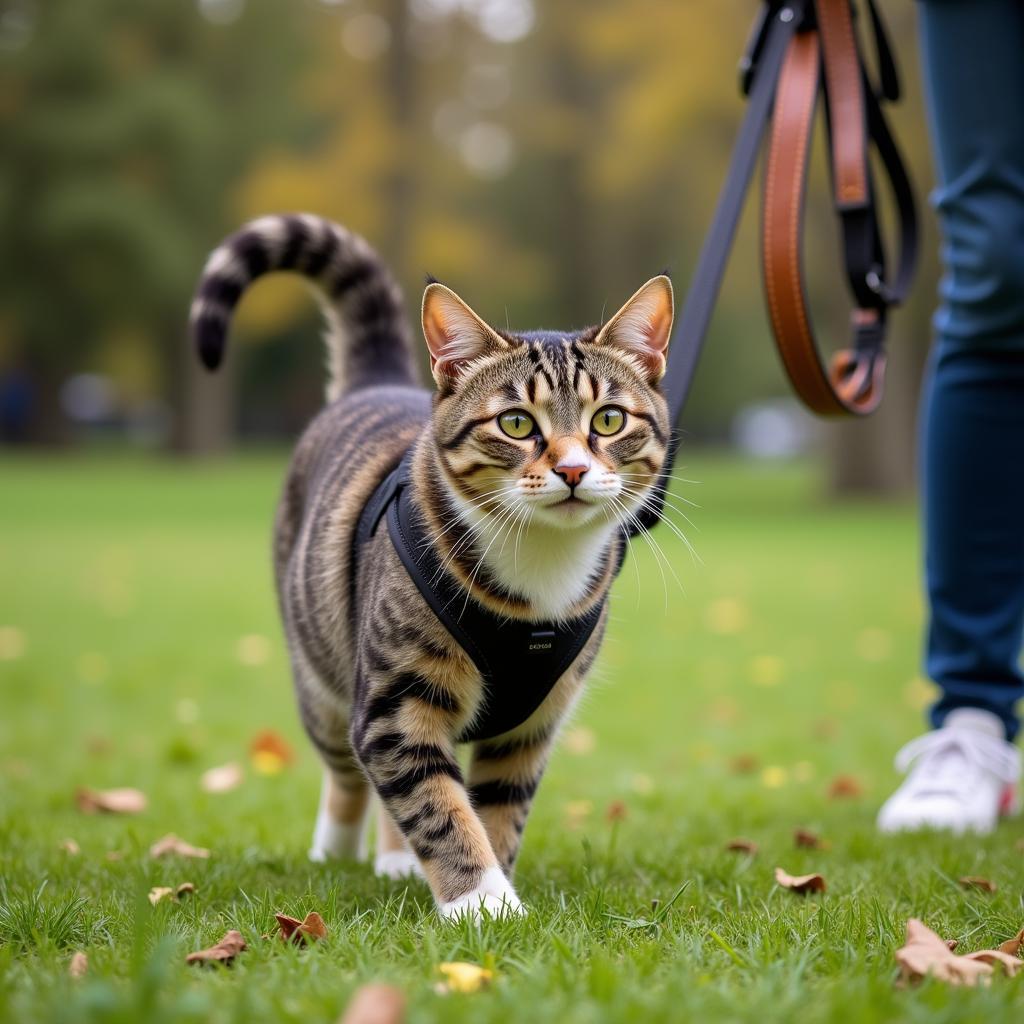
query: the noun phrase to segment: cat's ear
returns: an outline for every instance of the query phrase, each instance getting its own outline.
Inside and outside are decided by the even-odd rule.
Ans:
[[[437,282],[431,282],[424,292],[422,307],[422,328],[430,356],[432,373],[439,386],[450,384],[458,378],[468,364],[480,357],[509,347],[507,343],[491,328],[452,290]]]
[[[664,375],[666,364],[666,353],[674,317],[674,301],[671,280],[665,275],[659,275],[646,282],[600,330],[594,343],[618,346],[639,359],[645,368],[651,383],[657,383]]]

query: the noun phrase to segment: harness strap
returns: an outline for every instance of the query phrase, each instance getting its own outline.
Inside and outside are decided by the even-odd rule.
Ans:
[[[578,618],[556,622],[526,622],[501,616],[474,600],[442,564],[424,526],[423,516],[413,500],[410,476],[413,448],[408,451],[396,468],[383,480],[364,507],[357,528],[355,542],[356,555],[386,517],[389,535],[402,564],[435,616],[474,664],[484,681],[485,705],[470,727],[457,739],[467,742],[493,738],[522,724],[538,709],[560,678],[584,648],[602,617],[603,601]]]

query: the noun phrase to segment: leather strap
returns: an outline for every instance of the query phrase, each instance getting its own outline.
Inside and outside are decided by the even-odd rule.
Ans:
[[[779,76],[766,166],[762,223],[763,273],[769,317],[782,362],[798,395],[810,409],[821,416],[865,415],[875,411],[883,395],[885,364],[884,344],[888,309],[903,300],[917,260],[916,210],[909,180],[857,48],[850,0],[815,0],[801,29],[790,39]],[[813,125],[819,91],[825,95],[833,178],[834,203],[841,223],[846,274],[855,305],[851,315],[852,345],[837,352],[826,367],[821,360],[808,308],[801,256],[804,205]],[[877,148],[895,197],[901,234],[899,266],[895,282],[888,281],[868,156],[871,144]],[[870,9],[880,57],[883,96],[899,92],[895,70],[877,11]]]

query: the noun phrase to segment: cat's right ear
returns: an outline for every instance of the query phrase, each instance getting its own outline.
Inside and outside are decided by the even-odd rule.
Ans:
[[[422,329],[430,355],[432,373],[439,387],[450,386],[474,360],[499,350],[508,348],[508,344],[491,328],[452,290],[437,282],[431,282],[424,292],[422,307]]]

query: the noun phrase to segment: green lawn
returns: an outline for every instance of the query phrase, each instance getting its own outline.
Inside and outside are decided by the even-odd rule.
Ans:
[[[319,768],[298,727],[269,574],[269,526],[284,459],[254,456],[204,468],[115,457],[0,462],[0,1021],[102,1021],[331,1022],[357,985],[371,979],[389,980],[407,991],[410,1021],[944,1021],[1021,1019],[1024,981],[998,978],[988,989],[896,988],[894,958],[908,916],[919,916],[966,951],[1000,942],[1024,926],[1022,825],[1012,822],[984,840],[928,836],[881,840],[872,829],[875,809],[895,782],[891,754],[919,729],[928,688],[917,678],[921,623],[916,529],[911,508],[825,505],[810,470],[681,459],[679,491],[699,504],[687,529],[703,561],[697,564],[667,529],[656,535],[680,581],[664,583],[651,551],[640,541],[618,584],[610,633],[597,677],[541,788],[525,841],[517,884],[532,913],[523,921],[448,926],[437,919],[425,888],[378,881],[365,865],[313,866],[304,859],[317,801]],[[85,816],[72,801],[76,786],[138,786],[149,795],[149,809],[134,817]],[[451,959],[493,964],[497,978],[489,992],[447,997],[435,994],[436,964]],[[331,936],[301,951],[266,938],[277,910],[300,916],[312,908],[324,915]],[[248,761],[248,741],[263,728],[277,729],[296,747],[297,762],[278,775],[258,775]],[[227,928],[240,928],[251,946],[229,970],[186,968],[184,954],[214,943]],[[148,845],[170,830],[213,851],[208,861],[151,860]],[[804,899],[774,886],[773,867],[825,873],[828,893]],[[242,787],[217,796],[199,790],[202,771],[233,759],[247,768]],[[199,890],[187,903],[148,905],[148,889],[187,881]],[[793,829],[809,826],[832,842],[828,850],[795,849]],[[967,874],[988,876],[1000,886],[995,895],[962,891],[955,879]],[[829,784],[840,773],[860,781],[861,797],[830,799]],[[67,978],[68,960],[78,948],[89,954],[90,974],[78,983]],[[727,852],[723,844],[741,834],[761,844],[756,857]],[[610,823],[606,808],[620,800],[627,816]],[[67,837],[81,846],[77,857],[60,849]]]

